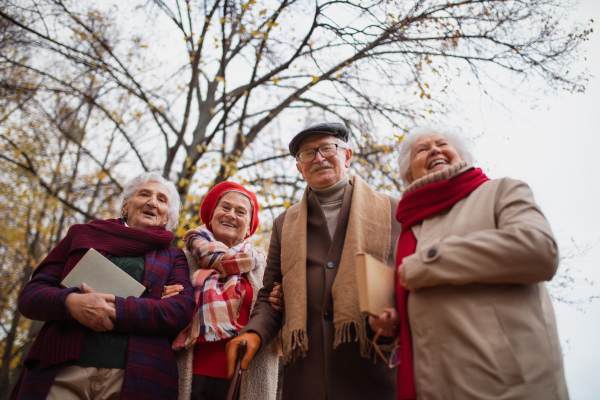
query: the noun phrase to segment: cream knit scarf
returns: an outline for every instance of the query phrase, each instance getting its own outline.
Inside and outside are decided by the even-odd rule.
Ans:
[[[360,312],[358,300],[357,279],[355,263],[357,254],[363,252],[368,253],[385,263],[389,254],[392,216],[388,196],[374,191],[357,175],[354,180],[354,186],[348,224],[339,267],[332,289],[335,334],[333,348],[337,348],[342,343],[353,341],[351,333],[353,327],[356,334],[354,341],[360,341],[360,354],[364,357],[369,357],[370,347],[366,335],[365,317]],[[305,357],[308,350],[308,341],[306,324],[307,318],[306,264],[307,244],[307,217],[309,188],[307,188],[301,201],[288,209],[282,229],[281,258],[281,267],[286,306],[286,321],[282,331],[283,356],[284,364],[291,362],[298,356]]]

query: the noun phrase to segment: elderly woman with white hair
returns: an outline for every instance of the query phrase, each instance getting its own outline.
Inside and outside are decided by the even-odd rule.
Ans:
[[[489,180],[480,169],[472,166],[472,158],[458,136],[438,129],[420,128],[409,133],[401,144],[399,166],[405,190],[395,215],[402,226],[396,254],[397,280],[397,309],[399,314],[400,362],[398,369],[398,399],[568,399],[554,313],[544,282],[553,278],[558,265],[557,246],[548,222],[535,202],[531,190],[525,183],[508,178]],[[371,326],[392,329],[399,322],[388,314],[371,320]]]
[[[141,174],[130,181],[123,192],[119,219],[95,220],[85,224],[72,225],[65,237],[48,255],[37,268],[21,293],[18,302],[19,311],[27,318],[46,321],[32,346],[11,397],[15,399],[165,399],[176,398],[178,391],[178,374],[174,355],[171,349],[170,337],[186,327],[190,320],[195,306],[186,258],[182,250],[170,247],[174,236],[170,230],[177,225],[180,205],[179,195],[174,185],[155,171]],[[61,287],[61,282],[90,248],[96,250],[147,289],[138,297],[132,296],[125,298],[106,293],[96,293],[92,285],[72,288]],[[179,296],[161,300],[164,285],[180,285],[182,290]]]

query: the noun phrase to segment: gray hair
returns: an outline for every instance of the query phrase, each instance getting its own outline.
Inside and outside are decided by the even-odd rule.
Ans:
[[[411,171],[410,166],[410,156],[412,148],[418,139],[425,136],[436,135],[440,135],[446,137],[456,149],[461,158],[471,164],[473,163],[473,158],[471,152],[469,151],[465,141],[462,136],[455,132],[445,128],[428,126],[421,126],[413,129],[405,135],[401,143],[399,152],[398,161],[399,170],[404,187],[409,186],[408,175]]]
[[[155,171],[153,172],[145,172],[140,174],[128,181],[120,197],[120,207],[118,210],[119,216],[122,208],[137,191],[138,190],[149,182],[158,182],[164,186],[168,195],[168,219],[166,227],[167,230],[171,230],[178,225],[179,213],[181,206],[180,196],[174,184],[165,178],[158,172]]]

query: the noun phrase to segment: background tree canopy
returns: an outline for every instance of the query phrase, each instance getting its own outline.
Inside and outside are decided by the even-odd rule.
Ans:
[[[86,1],[23,0],[3,2],[0,6],[0,152],[2,212],[0,316],[4,332],[0,389],[5,394],[16,378],[14,372],[28,348],[29,324],[15,310],[16,295],[35,267],[73,223],[114,216],[119,194],[126,179],[144,170],[158,170],[177,183],[184,207],[177,235],[199,224],[199,205],[204,194],[215,184],[229,179],[251,186],[260,196],[262,225],[257,240],[262,245],[268,238],[271,218],[299,199],[305,186],[287,153],[287,144],[294,134],[311,123],[340,120],[350,128],[355,156],[351,170],[379,189],[398,195],[401,188],[393,153],[405,131],[418,124],[444,121],[460,98],[461,85],[477,85],[483,93],[500,87],[515,88],[517,82],[527,82],[542,90],[583,91],[587,76],[571,69],[579,47],[592,30],[587,25],[572,25],[564,17],[571,3],[559,0],[253,1],[135,1],[114,3]]]

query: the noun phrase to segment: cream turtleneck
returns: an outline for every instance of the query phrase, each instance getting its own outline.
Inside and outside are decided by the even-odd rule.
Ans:
[[[345,187],[349,180],[349,176],[345,175],[341,180],[329,187],[320,189],[315,188],[311,188],[318,200],[325,216],[330,237],[333,238],[342,204]]]

